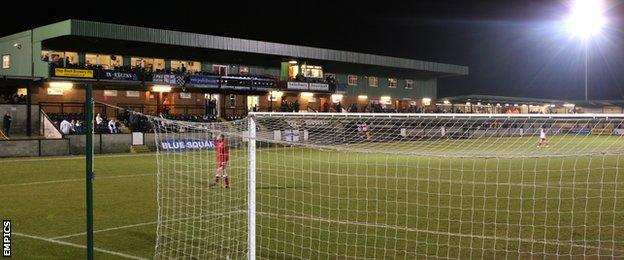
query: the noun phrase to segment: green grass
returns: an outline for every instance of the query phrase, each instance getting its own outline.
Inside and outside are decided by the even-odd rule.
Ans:
[[[257,248],[259,257],[274,259],[308,258],[325,259],[347,258],[412,259],[427,257],[454,258],[550,258],[556,255],[624,257],[624,157],[609,156],[540,158],[549,150],[540,150],[533,159],[420,157],[370,153],[353,153],[307,149],[296,147],[264,147],[258,149],[257,168]],[[205,189],[214,171],[214,154],[205,152],[166,154],[161,157],[163,177],[160,182],[165,212],[161,244],[162,255],[169,256],[184,248],[205,258],[219,254],[242,259],[246,242],[245,151],[233,149],[229,169],[233,189]],[[17,233],[85,245],[85,220],[84,157],[0,159],[1,218],[13,220],[13,253],[17,259],[64,259],[85,257],[83,249],[24,236]],[[155,251],[157,207],[156,155],[97,156],[95,160],[96,179],[94,185],[95,244],[97,248],[143,258],[152,258]],[[621,140],[595,136],[593,141],[585,139],[574,144],[580,147],[594,146],[593,150],[616,146]],[[535,150],[534,143],[526,139],[508,140],[517,145],[518,154]],[[455,149],[461,152],[485,148],[482,142],[465,141]],[[548,149],[561,152],[564,143],[571,148],[573,140],[555,140]],[[395,143],[365,147],[386,150],[413,144]],[[107,259],[120,256],[98,251],[95,257]],[[433,143],[421,147],[436,147]]]

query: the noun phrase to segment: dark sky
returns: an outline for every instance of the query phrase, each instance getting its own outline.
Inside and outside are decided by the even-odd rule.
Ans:
[[[2,35],[69,18],[74,18],[244,38],[355,51],[470,66],[470,76],[447,78],[439,80],[439,96],[481,94],[582,100],[584,93],[584,55],[582,42],[571,38],[560,25],[568,10],[569,0],[491,0],[487,1],[451,0],[419,1],[413,0],[397,1],[296,1],[269,3],[265,1],[248,2],[236,1],[176,1],[139,3],[135,1],[116,2],[112,1],[63,1],[56,4],[38,4],[33,8],[27,1],[15,3],[15,10],[29,10],[13,13],[14,17],[4,18],[0,31]],[[589,86],[590,99],[624,99],[624,0],[604,0],[607,7],[608,26],[600,36],[594,38],[589,45]]]

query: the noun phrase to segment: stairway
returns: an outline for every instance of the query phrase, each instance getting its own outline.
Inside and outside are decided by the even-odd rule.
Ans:
[[[131,153],[145,153],[150,152],[150,149],[145,145],[133,145],[129,147],[131,148],[130,149]]]

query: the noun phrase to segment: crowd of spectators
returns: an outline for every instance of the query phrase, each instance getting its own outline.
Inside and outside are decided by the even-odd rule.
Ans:
[[[18,95],[17,93],[5,93],[1,95],[0,96],[0,103],[9,104],[26,104],[27,102],[27,96],[22,94]]]

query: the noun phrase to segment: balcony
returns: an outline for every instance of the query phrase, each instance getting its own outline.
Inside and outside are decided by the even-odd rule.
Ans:
[[[64,66],[50,64],[49,69],[49,75],[51,79],[68,79],[80,81],[94,81],[110,83],[124,83],[128,85],[146,85],[163,84],[190,89],[209,89],[242,92],[264,92],[275,90],[277,85],[276,77],[264,75],[220,75],[208,72],[184,72],[177,70],[161,70],[151,71],[140,68],[132,68],[127,66],[108,69],[99,66],[71,64]]]

